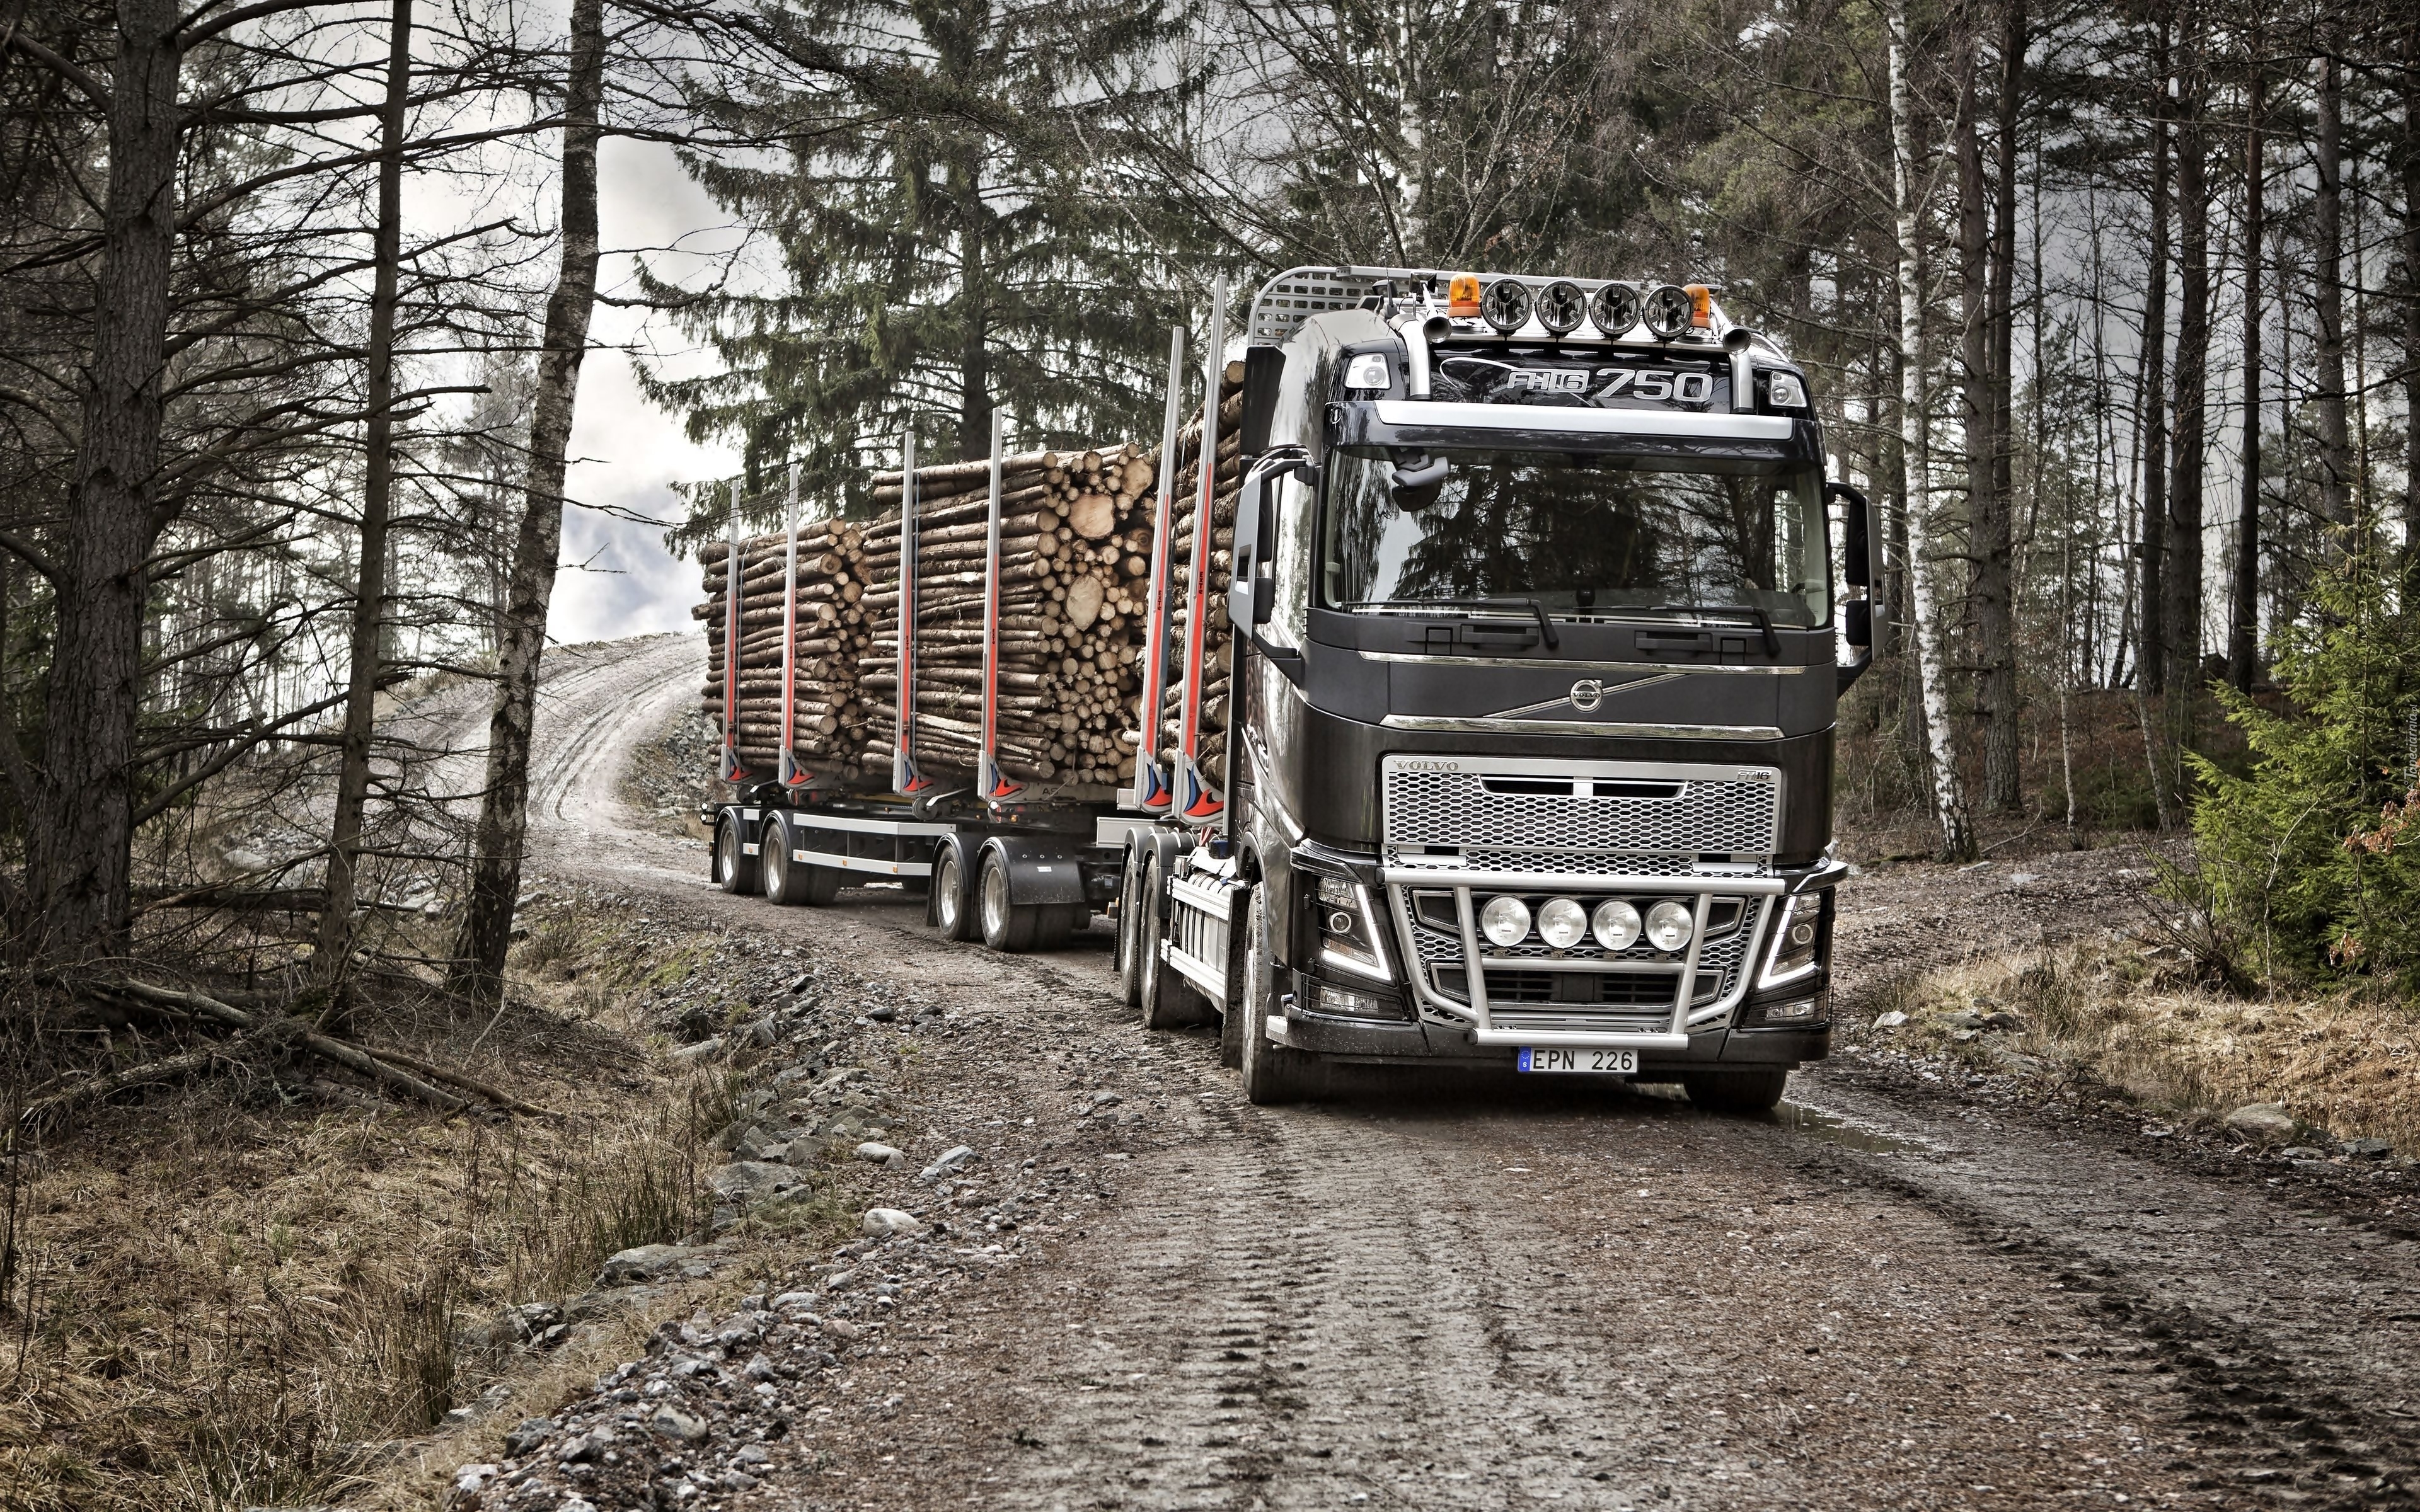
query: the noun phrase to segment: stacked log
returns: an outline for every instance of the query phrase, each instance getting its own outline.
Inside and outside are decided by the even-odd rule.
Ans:
[[[1012,780],[1100,791],[1133,779],[1158,461],[1156,450],[1124,442],[1082,451],[1040,453],[1003,459],[997,759]],[[817,521],[802,527],[799,548],[798,748],[802,757],[868,775],[889,772],[897,722],[901,473],[874,477],[875,521]],[[947,786],[970,779],[981,741],[989,463],[982,459],[918,470],[916,698],[919,766]],[[776,532],[741,541],[738,752],[751,772],[768,777],[776,770],[781,711],[785,538]],[[1229,656],[1222,638],[1237,486],[1241,363],[1229,363],[1220,410],[1212,525],[1201,766],[1213,784],[1223,782]],[[1179,433],[1160,752],[1172,753],[1180,738],[1187,585],[1200,473],[1199,415]],[[703,701],[719,724],[723,710],[726,544],[715,541],[699,551],[708,601],[692,611],[706,625],[710,654]]]
[[[995,751],[1007,777],[1022,782],[1101,790],[1131,777],[1156,466],[1147,451],[1123,444],[1009,459],[1003,463],[999,704]],[[932,773],[970,774],[980,745],[988,465],[978,461],[919,470],[916,666],[919,764]],[[865,595],[877,620],[859,674],[869,703],[864,760],[887,764],[896,733],[899,529],[895,511],[869,532],[865,565],[877,586]],[[890,471],[874,478],[876,501],[896,503],[901,475]]]
[[[1230,693],[1226,596],[1231,580],[1235,504],[1241,478],[1240,435],[1242,363],[1231,361],[1224,373],[1214,486],[1205,621],[1208,632],[1203,659],[1204,690],[1197,748],[1197,765],[1213,788],[1223,786]],[[1198,414],[1179,434],[1177,447],[1179,465],[1174,508],[1168,664],[1163,683],[1159,748],[1171,768],[1181,737],[1188,597],[1194,519],[1200,495],[1201,424]]]
[[[796,651],[796,748],[805,758],[853,767],[863,744],[864,719],[857,672],[873,627],[865,598],[864,525],[845,520],[823,520],[801,525],[799,547],[799,640]],[[787,546],[785,534],[772,532],[741,541],[740,636],[737,743],[742,762],[753,772],[768,778],[776,771],[780,731]],[[720,733],[723,710],[728,543],[717,541],[701,548],[700,560],[708,601],[691,611],[706,625],[708,643],[707,678],[700,695]]]

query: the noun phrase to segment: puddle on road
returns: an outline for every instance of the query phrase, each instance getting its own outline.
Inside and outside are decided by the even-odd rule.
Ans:
[[[1897,1138],[1850,1122],[1840,1116],[1814,1107],[1785,1101],[1773,1109],[1772,1119],[1776,1124],[1800,1135],[1866,1152],[1887,1153],[1926,1149],[1930,1147],[1920,1140]]]

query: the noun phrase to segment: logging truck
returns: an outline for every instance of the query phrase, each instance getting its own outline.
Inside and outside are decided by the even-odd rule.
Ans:
[[[1108,794],[1065,781],[1030,742],[1003,763],[1001,670],[1034,635],[1073,645],[1054,574],[1100,570],[1047,510],[1006,518],[997,426],[979,570],[981,673],[968,672],[959,780],[935,782],[919,761],[918,584],[955,582],[915,570],[918,471],[903,456],[896,634],[889,781],[794,782],[786,730],[771,773],[707,807],[719,879],[822,902],[846,871],[923,885],[932,925],[1002,949],[1029,949],[1109,913],[1120,992],[1154,1028],[1211,1022],[1255,1103],[1314,1092],[1333,1063],[1422,1063],[1680,1082],[1694,1101],[1725,1107],[1771,1107],[1793,1067],[1828,1052],[1834,888],[1847,870],[1830,853],[1836,700],[1872,662],[1881,536],[1866,498],[1828,478],[1807,377],[1769,337],[1729,322],[1713,286],[1340,266],[1290,270],[1260,288],[1231,361],[1223,286],[1212,307],[1197,420],[1183,428],[1184,332],[1172,333],[1164,435],[1145,464],[1156,490],[1128,536],[1121,599],[1137,647],[1116,684],[1135,713],[1117,732],[1123,783]],[[744,646],[742,544],[733,539],[725,647]],[[726,768],[746,764],[733,738],[737,693],[725,698]]]

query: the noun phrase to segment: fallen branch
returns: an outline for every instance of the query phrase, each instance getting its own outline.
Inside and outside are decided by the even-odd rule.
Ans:
[[[55,1083],[28,1101],[18,1115],[19,1125],[33,1125],[52,1113],[81,1103],[103,1099],[129,1088],[173,1080],[203,1069],[214,1061],[228,1058],[232,1046],[224,1042],[172,1056],[161,1057],[102,1075],[87,1077],[61,1084]]]

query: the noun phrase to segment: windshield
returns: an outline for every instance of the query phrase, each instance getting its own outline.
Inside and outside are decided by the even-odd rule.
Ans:
[[[1373,610],[1492,598],[1533,599],[1557,617],[1636,617],[1690,609],[1761,609],[1775,625],[1813,627],[1828,621],[1828,557],[1820,473],[1811,466],[1560,453],[1350,448],[1333,458],[1323,529],[1320,592],[1327,609]]]

